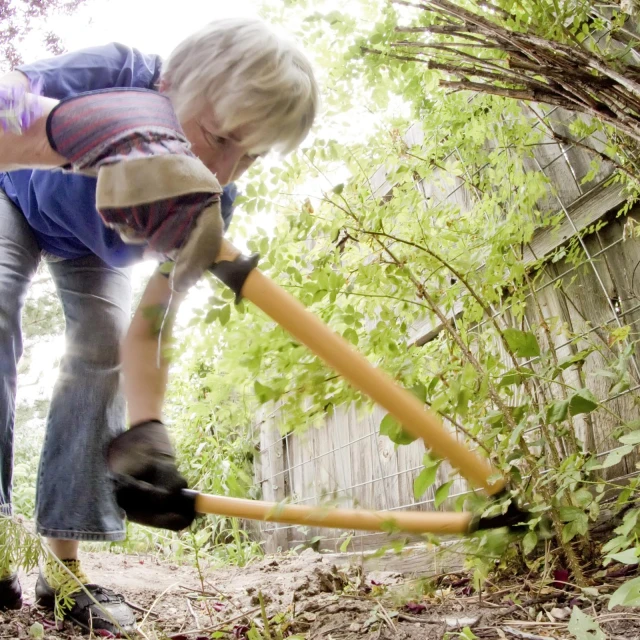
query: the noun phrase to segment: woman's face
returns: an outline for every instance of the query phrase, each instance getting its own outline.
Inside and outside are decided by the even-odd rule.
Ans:
[[[191,145],[191,150],[217,178],[219,182],[223,186],[239,178],[261,154],[251,154],[243,143],[243,137],[246,137],[246,128],[242,127],[232,132],[223,132],[210,115],[206,117],[195,117],[181,124],[184,132]]]

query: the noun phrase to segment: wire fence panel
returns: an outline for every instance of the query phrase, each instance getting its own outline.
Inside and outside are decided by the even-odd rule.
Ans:
[[[562,224],[553,231],[539,231],[525,252],[524,262],[529,264],[571,242],[578,243],[570,255],[557,254],[542,270],[531,274],[535,299],[530,294],[524,322],[540,327],[542,320],[549,328],[548,334],[538,336],[542,350],[554,348],[558,358],[569,357],[592,345],[616,355],[621,347],[611,342],[611,330],[630,325],[630,338],[637,336],[640,329],[640,240],[626,235],[629,217],[640,221],[640,208],[633,211],[625,218],[616,218],[615,210],[625,199],[619,185],[605,185],[612,168],[604,164],[589,182],[582,182],[591,169],[591,158],[579,144],[563,145],[546,135],[536,148],[528,170],[545,172],[551,186],[542,206],[565,215]],[[321,427],[299,435],[280,436],[275,410],[260,425],[261,454],[255,470],[265,499],[300,504],[318,504],[357,508],[434,510],[435,488],[450,479],[451,467],[442,463],[435,482],[418,501],[414,496],[414,480],[421,471],[425,447],[421,440],[398,448],[378,431],[385,412],[377,407],[370,411],[338,406]],[[606,361],[596,349],[581,364],[565,368],[553,389],[560,399],[567,388],[588,388],[604,406],[592,413],[573,417],[573,430],[586,449],[603,456],[620,446],[611,433],[622,422],[640,418],[637,397],[640,382],[639,353],[633,353],[629,388],[611,390],[608,380],[597,373]],[[306,544],[333,551],[345,548],[361,551],[376,548],[395,537],[384,533],[359,533],[262,523],[261,532],[268,552]],[[429,182],[416,185],[427,201],[445,202],[461,212],[471,208],[474,194],[469,191],[470,180],[435,175]],[[547,110],[543,124],[541,108],[534,105],[528,108],[536,126],[550,126],[554,132],[564,135],[573,115],[560,109]],[[432,318],[426,318],[409,329],[410,342],[417,348],[435,338],[442,329]],[[605,472],[610,480],[635,474],[638,457],[631,454]],[[371,177],[375,197],[389,197],[392,187],[383,168]],[[439,509],[451,508],[455,498],[470,491],[465,481],[457,475],[450,489],[449,497]],[[421,139],[419,127],[413,126],[407,134],[413,143]],[[526,432],[531,443],[540,437],[535,426]],[[598,148],[603,141],[590,139],[588,143]],[[452,313],[452,320],[463,307]],[[455,433],[454,425],[446,425]]]

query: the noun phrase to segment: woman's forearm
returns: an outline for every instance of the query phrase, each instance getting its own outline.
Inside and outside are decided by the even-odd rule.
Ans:
[[[166,351],[171,342],[172,329],[177,309],[183,297],[176,293],[172,296],[167,278],[157,272],[149,281],[122,345],[121,354],[124,392],[127,401],[130,425],[150,420],[162,420],[162,409],[166,391],[169,362]]]
[[[0,171],[8,171],[29,168],[54,168],[67,164],[66,159],[55,152],[50,146],[46,132],[46,122],[49,114],[59,101],[29,93],[25,95],[26,107],[39,115],[24,132],[18,133],[8,130],[4,131],[0,127]],[[3,89],[8,91],[16,87],[27,91],[29,83],[26,77],[17,71],[0,77],[0,96]],[[3,109],[0,99],[0,117],[7,118],[12,116]]]

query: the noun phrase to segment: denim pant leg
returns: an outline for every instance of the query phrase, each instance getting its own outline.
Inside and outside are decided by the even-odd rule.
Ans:
[[[40,258],[40,250],[36,240],[23,215],[0,189],[0,513],[11,515],[11,487],[13,464],[13,443],[17,373],[17,363],[22,353],[22,343],[20,317],[29,284],[37,269]]]
[[[121,390],[119,352],[120,342],[130,322],[131,290],[129,270],[112,268],[95,256],[48,263],[61,300],[66,322],[66,349],[55,386],[47,420],[46,435],[40,462],[36,501],[36,523],[39,534],[52,538],[111,541],[124,539],[125,534],[122,513],[115,502],[107,474],[105,451],[108,440],[125,429],[125,403]]]

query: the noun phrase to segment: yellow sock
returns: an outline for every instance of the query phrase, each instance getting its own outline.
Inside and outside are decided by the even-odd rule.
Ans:
[[[47,557],[44,569],[44,577],[49,586],[56,591],[65,591],[69,588],[73,592],[73,585],[77,585],[77,583],[86,584],[90,582],[82,568],[79,560],[74,559],[58,560],[52,557]],[[60,564],[64,565],[68,571],[65,570]]]

